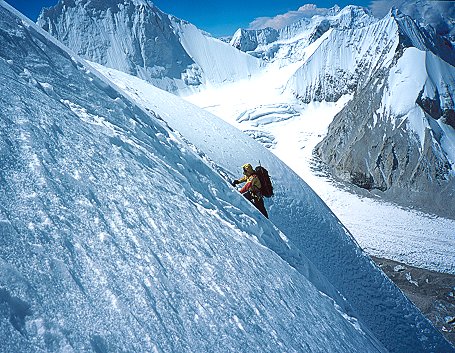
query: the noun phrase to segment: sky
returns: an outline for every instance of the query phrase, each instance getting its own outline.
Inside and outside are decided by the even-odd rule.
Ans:
[[[280,15],[282,20],[289,16],[294,16],[302,6],[308,3],[316,4],[317,8],[331,8],[336,4],[342,7],[349,5],[356,5],[368,7],[372,2],[371,0],[343,0],[339,1],[327,0],[328,1],[320,0],[287,0],[273,1],[253,0],[249,1],[233,0],[229,2],[221,1],[217,1],[195,0],[191,1],[185,0],[177,0],[173,1],[165,0],[157,0],[152,2],[164,12],[188,21],[215,36],[226,36],[231,35],[239,28],[250,28],[252,23],[257,25],[264,22],[264,18],[273,18]],[[42,7],[50,7],[56,4],[58,0],[38,0],[34,1],[24,0],[7,0],[7,2],[32,20],[36,20]]]

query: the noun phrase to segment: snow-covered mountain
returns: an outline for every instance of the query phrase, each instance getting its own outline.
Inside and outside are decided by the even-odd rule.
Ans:
[[[376,21],[366,8],[355,6],[348,6],[342,9],[336,6],[327,11],[326,16],[316,15],[310,18],[303,18],[288,26],[278,29],[269,28],[256,30],[238,29],[234,35],[230,42],[231,45],[254,56],[273,61],[274,57],[292,59],[295,55],[295,60],[302,60],[299,54],[298,48],[306,47],[314,42],[318,39],[331,28],[344,29],[349,29],[362,27]]]
[[[24,352],[55,351],[128,351],[217,352],[221,351],[410,352],[455,351],[358,247],[348,232],[313,191],[282,162],[260,145],[210,114],[156,88],[124,79],[124,91],[104,78],[96,70],[0,0],[0,88],[0,156],[0,237],[0,348],[4,351]],[[282,231],[260,215],[221,175],[233,176],[253,151],[276,177],[276,196],[269,205],[271,219]],[[111,78],[126,78],[117,72]]]
[[[258,60],[245,54],[239,54],[237,50],[199,30],[191,24],[164,13],[147,0],[121,0],[101,1],[79,0],[74,1],[62,0],[53,7],[42,11],[38,20],[38,24],[78,54],[88,60],[138,76],[169,92],[180,92],[197,88],[202,85],[213,84],[245,78],[257,71],[261,64]],[[223,63],[223,70],[217,70],[218,66],[213,63]]]
[[[288,88],[303,101],[336,101],[344,95],[352,94],[353,98],[334,120],[325,138],[315,151],[338,177],[370,190],[380,190],[393,200],[418,205],[428,211],[455,218],[455,206],[447,204],[442,200],[455,197],[455,156],[452,151],[455,141],[454,99],[455,85],[455,69],[451,64],[455,59],[453,47],[447,48],[438,38],[421,29],[408,17],[393,11],[381,21],[359,29],[344,31],[335,30],[327,34],[323,42],[297,71],[288,83]]]

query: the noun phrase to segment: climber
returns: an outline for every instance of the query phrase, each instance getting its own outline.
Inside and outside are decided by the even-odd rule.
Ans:
[[[265,208],[263,197],[261,193],[261,183],[254,170],[251,164],[245,164],[242,166],[244,175],[240,179],[232,181],[232,184],[234,187],[239,184],[245,182],[247,183],[238,191],[246,198],[268,219],[268,214]]]

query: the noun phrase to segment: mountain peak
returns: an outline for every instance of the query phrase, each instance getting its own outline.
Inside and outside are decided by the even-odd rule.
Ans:
[[[400,44],[401,48],[414,47],[422,51],[430,51],[434,54],[453,66],[455,66],[455,49],[451,42],[446,38],[440,35],[430,26],[423,27],[407,14],[403,13],[400,9],[392,8],[389,12],[388,16],[392,20],[397,23],[400,40]]]
[[[166,14],[146,0],[62,0],[54,7],[43,11],[38,19],[37,24],[84,58],[91,61],[141,78],[165,90],[175,93],[187,90],[197,90],[200,86],[208,83],[215,84],[249,76],[260,65],[259,60],[245,54],[239,55],[236,50],[227,44],[214,39],[187,22]],[[226,57],[234,57],[232,62],[226,63]],[[205,50],[211,46],[210,54]],[[213,65],[216,60],[220,65]]]

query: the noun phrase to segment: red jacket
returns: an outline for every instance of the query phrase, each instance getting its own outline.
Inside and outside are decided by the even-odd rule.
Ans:
[[[244,193],[250,190],[255,195],[259,193],[261,186],[261,184],[259,178],[255,175],[257,174],[253,174],[249,176],[248,177],[244,175],[241,179],[237,180],[241,183],[242,182],[246,182],[246,183],[239,191],[240,193]]]

